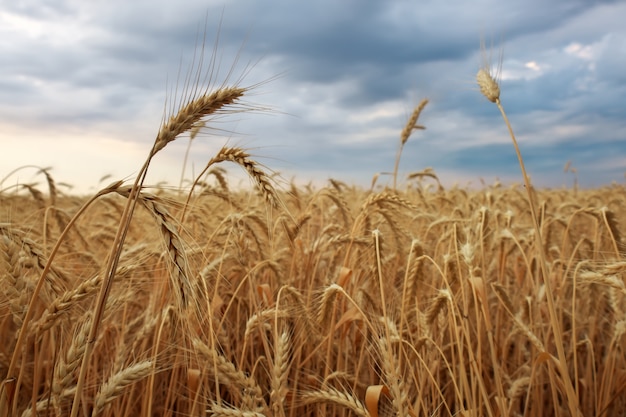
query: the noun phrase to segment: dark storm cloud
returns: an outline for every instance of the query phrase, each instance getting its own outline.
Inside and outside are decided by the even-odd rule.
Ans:
[[[514,154],[497,108],[478,93],[473,77],[481,64],[480,40],[483,36],[495,67],[503,46],[502,99],[533,170],[533,178],[547,184],[566,161],[571,159],[580,171],[603,181],[621,177],[622,167],[616,155],[624,151],[617,143],[626,135],[626,74],[626,37],[621,20],[626,8],[620,1],[487,1],[424,2],[363,0],[296,2],[286,0],[217,2],[204,0],[107,2],[46,1],[20,1],[0,6],[0,52],[5,76],[0,82],[0,118],[28,126],[42,125],[42,130],[67,125],[143,143],[151,140],[162,115],[166,98],[170,105],[184,93],[187,74],[198,68],[202,46],[206,54],[202,66],[216,83],[239,80],[244,72],[243,84],[264,83],[247,99],[275,109],[275,113],[236,116],[235,121],[216,124],[226,137],[238,136],[282,167],[304,177],[307,172],[358,177],[357,182],[368,183],[375,172],[391,171],[399,134],[413,106],[426,96],[432,100],[420,118],[428,130],[416,133],[405,148],[401,166],[405,173],[433,166],[435,170],[468,177],[518,175]],[[216,140],[213,136],[197,149],[210,153]],[[185,149],[175,144],[170,147],[175,157]],[[216,44],[215,68],[209,59]]]

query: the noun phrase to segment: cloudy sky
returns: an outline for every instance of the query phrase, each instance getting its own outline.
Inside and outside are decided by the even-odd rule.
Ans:
[[[402,175],[432,167],[445,184],[478,187],[500,179],[503,183],[519,182],[520,175],[513,147],[497,108],[480,95],[473,79],[482,62],[480,40],[485,37],[495,66],[502,51],[501,98],[515,130],[534,184],[551,187],[571,185],[575,174],[562,170],[570,160],[582,186],[591,187],[623,181],[626,167],[626,2],[578,0],[499,0],[452,1],[366,0],[266,1],[158,0],[0,0],[0,175],[3,189],[18,183],[44,182],[33,168],[24,168],[6,178],[13,169],[26,165],[49,166],[56,181],[72,184],[77,192],[91,192],[101,187],[100,177],[111,175],[105,182],[134,176],[148,153],[162,119],[180,98],[189,69],[197,69],[203,40],[206,52],[202,68],[210,73],[215,86],[225,81],[255,87],[245,99],[259,111],[228,115],[210,122],[212,128],[193,141],[186,177],[198,172],[224,143],[247,147],[260,161],[289,181],[323,183],[329,178],[367,186],[377,172],[381,183],[389,183],[401,130],[413,109],[423,97],[431,100],[419,119],[427,130],[415,132],[405,147],[400,168]],[[178,186],[188,139],[184,136],[164,149],[151,166],[149,181]]]

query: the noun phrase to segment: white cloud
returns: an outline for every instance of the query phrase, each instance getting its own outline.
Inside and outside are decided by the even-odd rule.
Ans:
[[[589,61],[593,59],[595,55],[594,53],[594,49],[592,45],[583,45],[577,42],[572,42],[563,49],[566,53],[581,59]]]

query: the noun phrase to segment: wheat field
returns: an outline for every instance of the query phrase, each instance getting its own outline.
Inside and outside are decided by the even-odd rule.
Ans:
[[[0,190],[0,367],[2,416],[375,416],[626,416],[626,297],[623,229],[626,191],[620,184],[597,189],[533,189],[519,157],[525,184],[487,186],[479,190],[442,187],[432,169],[397,179],[401,152],[428,101],[421,102],[402,131],[391,185],[364,189],[330,179],[327,187],[276,186],[271,172],[242,148],[224,146],[207,164],[205,169],[188,188],[147,187],[142,183],[153,156],[179,137],[199,126],[208,116],[242,104],[247,88],[221,87],[214,91],[195,90],[165,121],[134,183],[114,182],[89,198],[62,194],[48,168],[39,170],[43,186],[29,184]],[[252,191],[232,188],[226,165],[246,171],[256,185]],[[499,91],[488,99],[500,106]]]

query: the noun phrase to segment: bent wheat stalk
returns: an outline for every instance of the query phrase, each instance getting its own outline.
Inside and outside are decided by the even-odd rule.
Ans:
[[[81,367],[71,412],[71,417],[77,417],[88,366],[103,315],[104,309],[113,281],[126,236],[140,193],[150,163],[153,157],[169,143],[176,139],[179,135],[194,127],[203,118],[220,111],[225,107],[236,103],[247,90],[247,88],[235,87],[223,87],[216,91],[204,94],[191,100],[183,106],[163,124],[155,140],[152,150],[138,174],[135,181],[130,190],[120,221],[116,235],[104,269],[102,285],[94,308],[93,319]]]
[[[257,162],[250,157],[250,155],[241,148],[224,146],[220,150],[207,164],[200,174],[196,178],[189,192],[180,216],[181,225],[184,221],[188,206],[194,189],[208,170],[214,165],[218,163],[229,161],[237,164],[244,168],[248,174],[256,183],[264,198],[271,206],[275,207],[279,206],[280,202],[277,192],[272,184],[269,176],[262,170]]]

